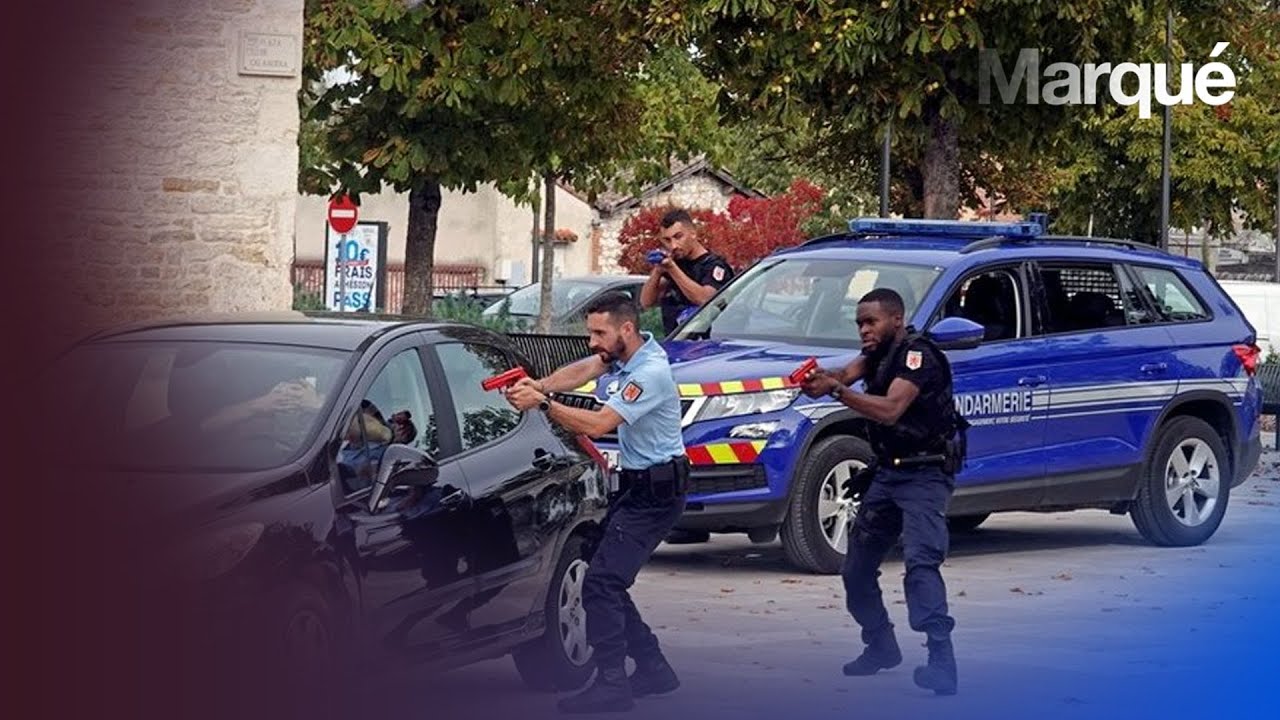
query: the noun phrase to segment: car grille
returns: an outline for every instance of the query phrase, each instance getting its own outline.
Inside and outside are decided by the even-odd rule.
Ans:
[[[695,466],[692,470],[690,480],[690,494],[700,495],[721,493],[764,488],[768,486],[764,466],[759,464],[723,464],[719,465]]]
[[[575,393],[558,393],[557,397],[561,403],[571,407],[594,411],[604,406],[595,396]],[[598,437],[598,441],[615,444],[619,441],[615,431]],[[693,399],[681,399],[681,417],[683,421],[693,403]]]

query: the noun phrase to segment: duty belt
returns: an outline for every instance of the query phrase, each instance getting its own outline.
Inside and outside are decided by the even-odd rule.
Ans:
[[[673,495],[683,495],[687,491],[690,465],[686,457],[681,456],[672,460],[640,470],[619,470],[620,490],[624,492],[633,490],[640,494],[661,497],[667,497]]]

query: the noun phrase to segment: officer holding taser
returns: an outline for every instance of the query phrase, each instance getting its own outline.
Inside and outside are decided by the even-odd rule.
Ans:
[[[592,646],[598,670],[595,682],[584,692],[559,702],[561,712],[580,713],[630,710],[634,705],[633,697],[669,693],[680,685],[677,677],[660,650],[658,640],[642,619],[627,591],[655,548],[670,533],[684,509],[690,469],[681,434],[679,398],[666,353],[650,333],[638,332],[638,309],[630,296],[615,292],[590,303],[585,318],[593,357],[565,366],[539,381],[525,378],[506,391],[510,403],[521,411],[539,408],[554,422],[571,431],[595,438],[617,430],[620,449],[619,489],[610,495],[610,506],[598,544],[590,558],[582,589],[588,642]],[[611,367],[620,374],[617,392],[598,410],[576,408],[557,402],[555,393],[569,391],[603,375]],[[628,655],[636,661],[636,671],[629,679],[624,668]]]
[[[646,256],[653,268],[649,277],[641,291],[641,305],[645,308],[660,306],[664,332],[669,333],[709,300],[735,276],[728,262],[721,256],[708,250],[701,242],[697,227],[688,211],[676,209],[666,213],[661,220],[660,241],[663,249],[651,250]]]
[[[846,495],[860,500],[842,573],[848,609],[861,628],[865,651],[843,667],[847,676],[864,676],[897,666],[903,659],[878,585],[879,568],[886,554],[901,536],[906,574],[904,585],[911,629],[927,635],[928,664],[915,669],[914,683],[943,696],[957,692],[957,674],[951,637],[955,622],[948,614],[946,591],[940,568],[950,546],[945,514],[954,486],[954,476],[963,462],[966,422],[955,409],[952,394],[952,375],[946,355],[927,338],[904,324],[903,298],[890,288],[878,288],[860,298],[856,318],[863,346],[861,355],[839,371],[814,370],[803,383],[803,391],[810,397],[830,396],[869,419],[869,438],[877,457],[877,465],[852,480]],[[865,393],[855,392],[846,386],[860,379],[865,381]]]

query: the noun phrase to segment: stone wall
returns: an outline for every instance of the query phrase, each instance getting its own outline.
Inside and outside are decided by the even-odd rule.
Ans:
[[[303,0],[120,0],[97,19],[96,27],[80,27],[85,61],[75,89],[86,101],[71,106],[54,122],[61,149],[72,159],[44,178],[57,191],[66,210],[56,221],[56,256],[76,272],[65,280],[68,303],[86,307],[91,324],[194,312],[285,310],[291,306],[290,268],[296,199],[297,138]],[[242,57],[243,44],[258,50]]]
[[[640,206],[602,216],[598,219],[599,255],[598,262],[600,272],[607,274],[626,274],[618,264],[621,247],[618,240],[619,235],[628,218],[646,207],[670,205],[687,209],[706,209],[718,212],[726,210],[734,192],[731,187],[709,174],[702,173],[683,180],[666,191],[645,199]]]

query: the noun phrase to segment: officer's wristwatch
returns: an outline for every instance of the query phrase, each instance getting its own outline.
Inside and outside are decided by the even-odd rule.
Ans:
[[[551,407],[552,400],[552,396],[549,394],[544,396],[544,398],[540,401],[539,405],[539,409],[544,413],[549,411]]]
[[[830,397],[838,401],[842,400],[842,397],[845,390],[846,389],[844,385],[838,383],[829,393]]]

